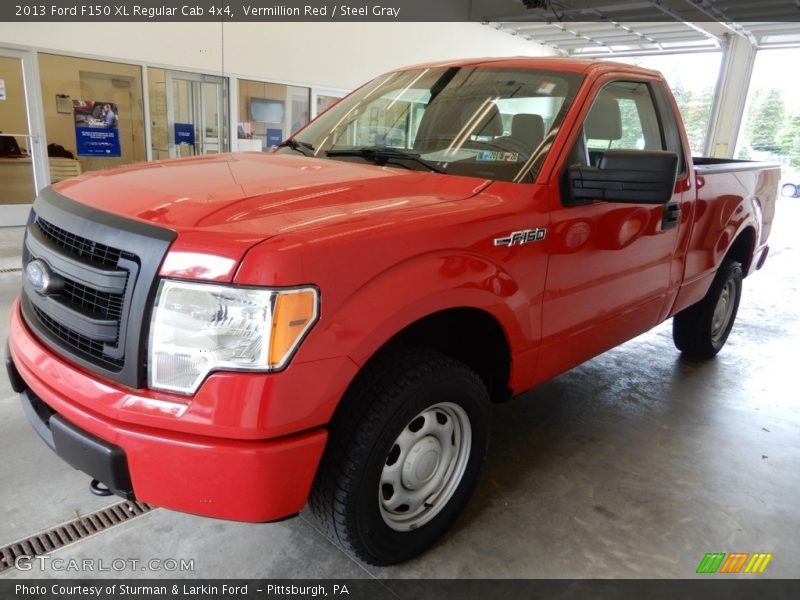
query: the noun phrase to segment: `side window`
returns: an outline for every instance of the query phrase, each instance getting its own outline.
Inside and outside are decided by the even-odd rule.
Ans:
[[[656,108],[648,84],[642,82],[616,81],[605,86],[598,94],[586,119],[584,130],[584,141],[587,153],[587,164],[597,166],[605,151],[612,149],[641,150],[665,150],[665,145]]]

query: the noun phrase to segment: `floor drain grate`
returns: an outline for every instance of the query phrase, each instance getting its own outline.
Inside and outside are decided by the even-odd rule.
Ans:
[[[156,507],[136,501],[124,501],[101,510],[80,517],[52,529],[0,548],[0,572],[13,567],[15,563],[15,559],[21,556],[38,556],[73,543],[152,511]]]

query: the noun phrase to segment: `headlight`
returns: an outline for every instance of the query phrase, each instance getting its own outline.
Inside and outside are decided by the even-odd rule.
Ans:
[[[208,374],[215,370],[238,370],[273,371],[283,367],[318,317],[318,291],[313,288],[285,289],[246,288],[222,285],[161,280],[152,319],[149,350],[149,386],[153,388],[187,394],[194,393]]]

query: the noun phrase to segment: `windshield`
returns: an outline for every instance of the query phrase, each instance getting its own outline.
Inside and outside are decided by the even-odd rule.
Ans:
[[[402,168],[436,171],[506,181],[533,181],[582,79],[581,75],[551,71],[477,67],[415,69],[391,73],[378,78],[341,101],[310,124],[295,137],[296,144],[281,148],[278,152],[296,152],[330,159],[376,162]]]

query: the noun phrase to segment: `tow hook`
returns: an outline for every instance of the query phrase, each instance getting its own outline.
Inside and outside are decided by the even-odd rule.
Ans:
[[[104,484],[96,479],[93,479],[90,483],[90,490],[92,494],[103,497],[112,495],[112,491]]]

